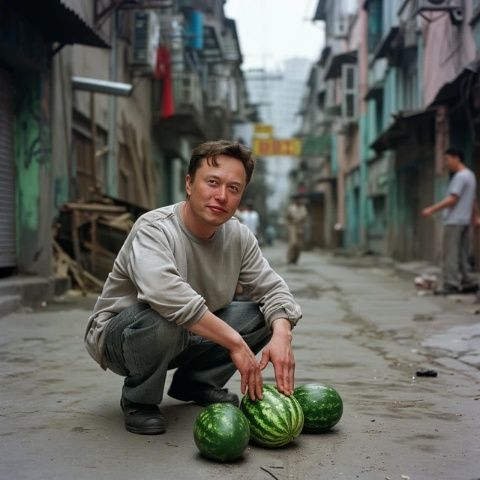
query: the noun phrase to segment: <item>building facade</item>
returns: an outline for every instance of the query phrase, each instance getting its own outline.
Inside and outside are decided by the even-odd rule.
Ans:
[[[192,148],[206,139],[233,138],[234,125],[244,122],[249,112],[245,82],[241,68],[242,58],[235,22],[225,17],[222,0],[147,0],[138,2],[99,0],[50,0],[39,2],[0,0],[0,273],[3,277],[14,274],[37,276],[46,279],[47,286],[52,276],[52,228],[66,203],[105,201],[131,206],[136,213],[183,199],[186,168]]]
[[[441,221],[421,218],[419,213],[423,207],[443,197],[448,178],[443,169],[443,152],[450,144],[463,148],[467,155],[467,164],[477,172],[478,140],[478,71],[480,2],[473,0],[460,1],[364,0],[357,2],[330,2],[326,0],[318,2],[314,20],[326,22],[326,44],[320,59],[312,68],[311,80],[306,89],[303,126],[305,162],[317,162],[314,188],[335,193],[324,194],[325,204],[337,219],[337,229],[342,230],[341,246],[352,248],[360,248],[406,260],[420,259],[438,261],[441,250]],[[333,221],[324,220],[324,244],[328,246]],[[332,80],[337,76],[340,80],[333,87]],[[345,121],[351,119],[350,123],[345,129]]]

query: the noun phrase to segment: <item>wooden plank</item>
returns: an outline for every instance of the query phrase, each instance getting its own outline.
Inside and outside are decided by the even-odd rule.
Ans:
[[[156,204],[156,197],[155,193],[156,181],[156,174],[153,162],[151,160],[148,156],[147,152],[147,148],[145,139],[142,139],[141,145],[142,147],[143,167],[144,165],[143,171],[146,185],[147,189],[147,193],[149,201],[149,208],[155,208]]]
[[[97,223],[107,226],[121,231],[127,233],[129,233],[131,229],[131,225],[127,224],[123,224],[117,223],[119,224],[113,224],[109,221],[106,221],[101,218],[99,218]]]
[[[123,227],[131,229],[134,223],[130,214],[131,213],[126,213],[121,215],[120,215],[115,218],[106,218],[106,217],[102,215],[101,219],[107,222],[110,226],[117,227]]]
[[[86,296],[87,290],[84,282],[81,277],[82,267],[69,256],[61,247],[56,240],[53,240],[53,246],[56,251],[61,259],[68,264],[68,268],[81,290],[83,295]]]
[[[83,244],[86,248],[92,252],[95,250],[96,253],[104,256],[110,259],[110,260],[114,260],[117,256],[112,252],[105,248],[99,245],[95,245],[90,242],[84,240]]]
[[[92,245],[93,244],[96,248],[97,244],[97,224],[98,214],[93,214],[91,217],[91,228],[90,233]],[[90,268],[92,272],[96,272],[96,258],[97,250],[98,249],[94,248],[91,250],[91,254],[90,259],[91,263]]]
[[[68,203],[64,205],[69,209],[73,210],[77,210],[91,212],[117,213],[122,213],[126,212],[126,207],[120,206],[110,205],[106,205],[98,203]]]
[[[79,237],[78,233],[79,219],[79,215],[78,211],[73,210],[71,217],[71,232],[73,245],[74,257],[75,260],[80,263],[81,256],[80,247]]]

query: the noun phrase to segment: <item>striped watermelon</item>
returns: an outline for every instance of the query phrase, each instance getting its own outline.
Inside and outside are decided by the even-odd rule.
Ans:
[[[296,388],[294,392],[294,396],[298,401],[303,411],[305,419],[304,428],[304,432],[322,432],[328,430],[338,423],[343,413],[343,403],[341,398],[337,391],[331,386],[319,384],[306,384]]]
[[[216,403],[208,406],[201,412],[196,419],[194,426],[194,440],[201,454],[208,458],[222,462],[231,461],[241,457],[249,441],[250,435],[249,423],[243,414],[240,409],[228,403]]]
[[[250,400],[248,393],[243,398],[241,404],[241,408],[250,424],[251,439],[262,446],[275,448],[280,447],[289,443],[295,439],[300,433],[302,429],[304,421],[304,416],[301,408],[299,404],[293,396],[287,396],[279,392],[274,386],[268,385],[263,385],[263,399],[254,401]]]

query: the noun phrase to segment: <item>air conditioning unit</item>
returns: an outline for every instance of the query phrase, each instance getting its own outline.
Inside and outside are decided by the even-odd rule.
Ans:
[[[419,13],[429,11],[444,11],[449,12],[451,17],[452,23],[457,24],[462,23],[464,19],[464,11],[463,0],[417,0],[417,4],[416,13]]]
[[[160,32],[158,16],[155,12],[147,10],[133,12],[133,19],[132,40],[130,62],[131,67],[137,70],[141,70],[147,73],[153,72],[155,68],[157,52],[160,36]]]

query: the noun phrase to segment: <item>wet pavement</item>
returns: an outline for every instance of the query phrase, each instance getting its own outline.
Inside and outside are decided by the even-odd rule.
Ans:
[[[320,435],[302,435],[290,446],[277,450],[249,446],[243,460],[225,465],[212,463],[200,457],[193,442],[192,424],[201,407],[165,398],[163,409],[171,424],[166,434],[153,437],[133,435],[125,431],[118,403],[122,378],[98,368],[83,348],[83,333],[94,298],[68,297],[36,312],[24,311],[1,318],[0,359],[1,394],[0,407],[0,479],[19,479],[253,479],[429,479],[480,479],[479,449],[480,441],[480,314],[473,297],[441,298],[418,295],[412,284],[398,278],[392,269],[377,267],[374,260],[357,262],[314,253],[303,253],[298,266],[285,266],[283,248],[266,248],[266,255],[286,279],[303,308],[304,318],[295,330],[294,343],[297,365],[296,384],[315,382],[332,384],[344,398],[344,417],[331,433]],[[418,369],[434,369],[438,377],[415,377]],[[227,386],[238,393],[239,383],[237,374]],[[274,382],[270,366],[265,373],[266,382]]]

